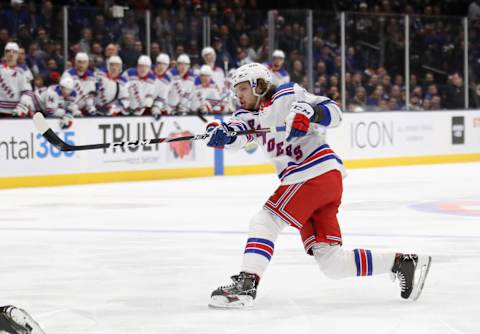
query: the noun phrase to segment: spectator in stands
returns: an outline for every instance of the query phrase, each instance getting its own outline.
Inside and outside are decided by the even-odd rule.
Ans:
[[[300,59],[293,60],[293,64],[290,76],[290,80],[299,84],[303,82],[305,75],[305,73],[303,63]]]
[[[9,34],[7,29],[0,29],[0,50],[4,50],[5,47],[9,40]]]
[[[365,90],[366,88],[367,95],[371,95],[378,86],[380,83],[379,76],[375,74],[372,74],[369,79],[367,84],[365,86]]]
[[[465,106],[465,100],[463,79],[459,73],[455,73],[449,77],[448,82],[446,89],[445,98],[445,107],[448,109],[463,109]]]
[[[135,38],[134,34],[130,33],[125,33],[123,36],[123,41],[121,49],[119,53],[120,56],[123,61],[125,67],[128,68],[134,67],[136,65],[137,61],[141,54],[142,53],[135,49]]]
[[[443,109],[441,103],[441,97],[439,95],[435,95],[434,97],[433,95],[431,102],[432,100],[432,107],[431,105],[432,110],[441,110]]]
[[[396,102],[398,110],[402,109],[404,106],[404,100],[401,88],[400,86],[395,84],[395,85],[392,86],[390,92],[389,97],[392,98],[396,99]]]
[[[250,37],[245,33],[240,34],[239,43],[240,48],[244,51],[248,60],[246,61],[250,61],[252,62],[256,61],[257,56],[256,52],[251,46]]]
[[[210,67],[212,71],[210,77],[214,82],[217,86],[221,93],[223,92],[225,84],[225,73],[223,67],[217,66],[216,57],[216,52],[212,47],[208,46],[203,48],[201,53],[204,63]]]
[[[418,97],[414,95],[415,96],[411,96],[410,101],[410,107],[409,105],[410,110],[415,111],[420,111],[424,109],[421,106],[421,101]]]
[[[91,46],[93,38],[92,31],[90,28],[84,28],[82,31],[82,37],[79,42],[80,50],[81,52],[90,53],[91,53]]]
[[[354,99],[353,97],[352,103],[353,105],[358,106],[365,109],[367,105],[367,96],[365,87],[359,86],[356,89]]]
[[[151,44],[150,51],[150,57],[156,61],[157,58],[160,54],[161,53],[160,44],[156,42],[152,42]]]
[[[377,85],[375,89],[371,95],[367,97],[367,106],[371,108],[372,109],[374,109],[379,106],[380,101],[384,99],[384,93],[385,95],[384,89],[382,85]]]
[[[284,67],[285,59],[285,53],[281,50],[275,50],[272,54],[272,62],[263,63],[271,70],[273,78],[273,84],[278,87],[282,84],[290,81],[290,77],[288,73]]]

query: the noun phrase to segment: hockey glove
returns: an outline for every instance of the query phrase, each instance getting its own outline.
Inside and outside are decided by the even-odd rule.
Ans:
[[[236,136],[228,136],[227,133],[234,130],[225,123],[224,122],[218,123],[220,122],[212,122],[207,125],[207,133],[210,133],[210,138],[207,144],[207,146],[219,148],[223,148],[224,146],[232,143],[236,140]]]
[[[314,114],[314,110],[311,105],[306,102],[294,102],[286,119],[286,125],[288,136],[286,141],[291,141],[292,139],[302,137],[306,135],[309,129],[310,125],[310,121]]]

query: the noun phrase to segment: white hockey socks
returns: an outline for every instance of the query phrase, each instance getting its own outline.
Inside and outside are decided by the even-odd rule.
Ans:
[[[263,209],[253,217],[251,221],[249,235],[245,249],[241,269],[243,271],[256,274],[261,277],[265,271],[273,255],[274,249],[274,244],[279,234],[286,225],[286,224],[274,218],[271,213]]]
[[[328,277],[334,279],[338,279],[347,277],[362,276],[367,276],[391,273],[391,269],[395,258],[395,253],[378,253],[363,249],[345,250],[339,245],[330,245],[325,243],[313,246],[313,252],[315,259],[319,266],[321,271]]]

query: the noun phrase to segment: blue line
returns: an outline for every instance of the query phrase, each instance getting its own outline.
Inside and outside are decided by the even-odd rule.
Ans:
[[[217,176],[224,175],[224,153],[223,149],[214,149],[214,175]],[[223,120],[223,116],[221,115],[215,115],[215,119],[220,121],[221,123]]]

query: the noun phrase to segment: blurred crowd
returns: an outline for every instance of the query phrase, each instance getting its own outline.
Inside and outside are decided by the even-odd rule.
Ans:
[[[127,70],[149,62],[142,55],[150,54],[152,80],[158,75],[155,70],[158,58],[168,56],[169,62],[164,70],[170,80],[179,77],[177,60],[182,56],[188,57],[188,71],[193,87],[201,81],[202,65],[209,65],[209,70],[203,67],[205,85],[211,81],[217,86],[218,94],[211,101],[222,101],[221,112],[227,112],[235,107],[229,92],[228,72],[237,67],[253,61],[264,63],[271,68],[279,82],[291,80],[305,87],[314,86],[314,94],[327,95],[341,104],[340,18],[338,13],[314,12],[313,50],[314,68],[313,83],[309,83],[306,73],[307,36],[305,11],[286,9],[273,11],[275,30],[275,50],[269,50],[267,12],[254,0],[215,1],[185,0],[119,1],[114,3],[129,6],[127,10],[112,11],[112,1],[99,1],[95,4],[82,1],[65,1],[68,6],[68,58],[64,58],[63,10],[51,1],[29,1],[14,0],[10,3],[0,3],[0,50],[4,50],[8,43],[14,41],[18,46],[17,66],[23,70],[34,91],[41,91],[58,84],[68,71],[76,68],[79,54],[87,56],[87,69],[93,73],[94,81],[103,76],[108,76],[108,60],[115,56],[115,62],[121,62],[122,77],[127,81],[132,79]],[[450,1],[406,0],[355,0],[342,3],[341,7],[335,9],[348,11],[346,18],[346,105],[342,108],[354,112],[374,110],[405,110],[408,104],[410,110],[433,110],[465,108],[464,80],[464,41],[462,17],[447,16],[451,7]],[[466,7],[469,20],[470,108],[480,107],[480,87],[476,84],[480,66],[480,0],[469,1]],[[398,14],[410,14],[410,100],[406,102],[404,17]],[[146,8],[151,12],[151,39],[150,50],[146,50]],[[205,17],[210,27],[210,46],[206,53],[203,44]],[[197,109],[211,111],[214,107],[205,103],[206,99],[198,97],[203,101]],[[162,113],[185,109],[179,103]],[[139,109],[128,106],[132,113],[140,114]]]

